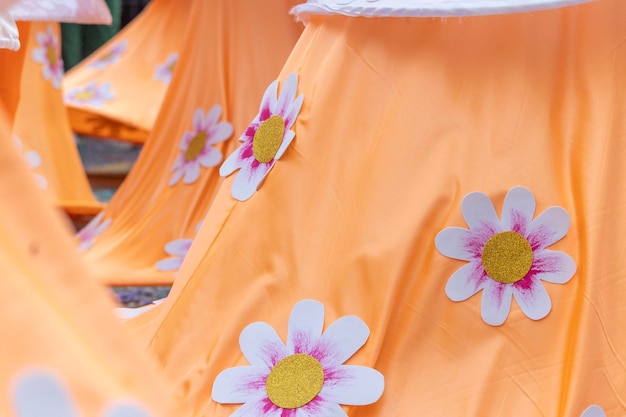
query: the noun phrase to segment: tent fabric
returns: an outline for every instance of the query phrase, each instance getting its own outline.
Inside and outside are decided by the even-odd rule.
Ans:
[[[18,50],[20,46],[18,29],[16,23],[14,19],[7,10],[4,9],[0,11],[0,49]]]
[[[109,41],[67,73],[63,86],[66,93],[65,98],[72,128],[75,132],[95,137],[112,138],[140,143],[145,141],[154,124],[164,98],[181,49],[189,20],[191,1],[152,0],[140,15]],[[107,99],[99,101],[89,100],[89,86],[108,88]]]
[[[311,0],[294,8],[294,13],[304,20],[310,14],[340,14],[349,16],[386,17],[443,17],[484,15],[534,11],[553,8],[557,8],[584,3],[593,0],[449,0],[445,1],[439,0]]]
[[[20,97],[21,90],[20,83],[22,73],[22,69],[25,59],[25,50],[23,48],[18,50],[6,49],[0,49],[0,60],[4,65],[0,66],[0,113],[4,118],[4,122],[8,128],[13,125]],[[17,22],[18,34],[18,41],[20,45],[27,41],[30,31],[30,22]]]
[[[615,417],[626,415],[626,334],[623,330],[626,259],[624,255],[626,175],[622,161],[625,149],[626,3],[621,0],[601,0],[557,10],[459,19],[363,19],[337,15],[312,17],[280,74],[278,95],[291,73],[298,74],[297,94],[305,98],[293,127],[295,138],[252,197],[241,202],[230,195],[237,176],[231,175],[223,182],[185,259],[167,300],[125,325],[138,334],[172,381],[202,416],[223,417],[252,410],[245,392],[232,404],[217,404],[211,397],[214,381],[227,368],[267,364],[262,348],[240,350],[252,340],[273,348],[287,341],[290,312],[299,301],[312,298],[324,306],[325,320],[315,325],[320,329],[349,314],[360,318],[370,330],[369,339],[346,363],[373,368],[384,374],[385,388],[380,400],[368,406],[343,406],[349,416],[578,416],[603,415]]]
[[[95,198],[84,170],[67,117],[61,89],[63,74],[63,63],[60,53],[60,37],[59,24],[55,22],[32,22],[29,39],[25,43],[25,60],[22,71],[21,97],[17,110],[13,134],[13,139],[28,161],[33,172],[39,179],[40,187],[46,190],[52,204],[71,214],[94,215],[104,208]]]
[[[292,0],[274,0],[261,3],[255,0],[199,0],[192,3],[189,13],[190,19],[179,62],[153,130],[132,169],[107,206],[102,216],[89,229],[90,248],[84,252],[84,259],[90,264],[101,282],[112,285],[146,285],[171,284],[177,269],[170,266],[186,253],[185,240],[193,239],[197,225],[203,219],[222,180],[218,171],[220,160],[238,146],[238,138],[257,112],[260,98],[266,88],[275,78],[303,28],[287,13],[294,4]]]
[[[104,0],[17,0],[10,5],[8,10],[15,20],[22,21],[46,21],[69,22],[91,24],[111,24],[111,15],[107,6]]]

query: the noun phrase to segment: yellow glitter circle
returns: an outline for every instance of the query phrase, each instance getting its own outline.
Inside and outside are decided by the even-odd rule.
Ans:
[[[191,161],[196,159],[203,149],[208,139],[208,135],[204,131],[200,131],[192,138],[185,152],[184,157],[187,162]]]
[[[482,262],[486,272],[489,277],[499,282],[506,284],[512,284],[524,278],[532,266],[534,258],[532,248],[526,239],[521,235],[512,231],[506,231],[493,235],[487,242],[482,253]]]
[[[253,138],[253,150],[254,156],[259,163],[268,163],[274,158],[282,142],[284,134],[284,119],[280,116],[274,115],[264,121],[257,130]]]
[[[80,91],[82,92],[77,92],[74,96],[75,99],[80,100],[88,100],[93,98],[94,96],[95,98],[95,93],[92,91]]]
[[[301,407],[313,400],[322,389],[324,381],[324,372],[322,366],[316,359],[309,355],[305,354],[295,354],[286,357],[279,362],[271,371],[266,381],[266,392],[271,402],[277,406],[286,409],[293,409]]]
[[[46,49],[46,53],[48,60],[48,61],[52,67],[56,66],[58,57],[57,58],[57,53],[54,47],[55,46],[48,46]]]

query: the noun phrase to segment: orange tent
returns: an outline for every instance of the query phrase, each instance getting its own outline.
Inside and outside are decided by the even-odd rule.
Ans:
[[[154,124],[170,82],[184,38],[191,8],[191,1],[153,0],[147,6],[144,11],[112,39],[68,72],[64,81],[65,100],[72,128],[77,133],[97,137],[114,138],[136,142],[144,142]]]
[[[92,266],[102,282],[115,285],[143,285],[171,283],[180,260],[187,251],[188,241],[194,237],[197,226],[204,216],[221,181],[217,168],[223,157],[237,146],[236,140],[255,113],[263,90],[276,74],[296,41],[302,27],[288,15],[291,0],[274,0],[261,3],[255,0],[193,1],[185,43],[175,75],[154,128],[135,165],[104,211],[78,235],[85,251],[85,260]]]
[[[618,417],[626,414],[625,332],[626,262],[624,251],[626,192],[625,147],[626,115],[626,1],[598,0],[555,10],[458,18],[354,18],[340,12],[307,10],[308,24],[278,78],[279,84],[268,90],[256,119],[242,137],[241,148],[228,156],[220,171],[227,177],[214,199],[166,301],[128,324],[146,338],[148,349],[164,367],[169,378],[202,416],[223,417],[231,415],[435,416]],[[396,1],[367,2],[368,9],[389,13]],[[373,369],[384,375],[384,390],[380,396],[380,381]]]
[[[41,188],[46,189],[53,204],[72,214],[95,214],[102,209],[102,205],[95,199],[84,171],[67,117],[61,90],[61,84],[63,77],[63,62],[60,54],[59,23],[32,22],[29,39],[23,46],[26,57],[22,71],[21,92],[21,99],[17,110],[13,140],[22,152],[39,181]]]

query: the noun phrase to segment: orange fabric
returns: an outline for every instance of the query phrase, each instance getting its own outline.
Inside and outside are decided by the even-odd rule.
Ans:
[[[18,105],[20,98],[20,83],[22,68],[25,56],[25,48],[15,51],[4,49],[0,49],[0,88],[0,109],[5,118],[6,123],[10,126],[13,124]],[[26,22],[17,22],[21,44],[24,44],[29,35],[30,23]]]
[[[68,121],[60,87],[63,75],[60,55],[60,32],[58,23],[32,22],[29,40],[23,46],[26,56],[22,74],[21,89],[21,98],[17,111],[14,128],[15,140],[21,142],[23,154],[36,152],[41,161],[39,167],[33,167],[35,172],[42,176],[45,188],[54,204],[73,214],[95,214],[104,207],[95,199],[84,171]],[[49,58],[48,53],[53,54],[54,58]],[[51,42],[56,40],[56,48]]]
[[[304,106],[294,126],[296,137],[254,196],[242,203],[230,197],[234,174],[223,182],[166,301],[138,319],[152,355],[163,364],[170,379],[201,416],[227,417],[240,405],[219,405],[211,400],[211,387],[217,374],[228,367],[249,365],[238,347],[239,332],[250,323],[264,320],[285,340],[288,315],[296,302],[309,297],[324,303],[327,324],[344,315],[360,316],[372,332],[366,344],[348,362],[375,368],[385,376],[385,392],[375,405],[345,408],[349,416],[465,416],[578,417],[592,403],[603,407],[608,417],[626,415],[626,334],[623,330],[625,297],[626,173],[623,167],[626,130],[626,1],[598,0],[587,4],[549,11],[457,19],[370,19],[335,16],[312,18],[279,76],[281,83],[294,70],[299,76],[298,94],[304,94]],[[552,310],[543,320],[529,320],[514,301],[507,321],[497,328],[481,320],[481,294],[454,303],[445,294],[446,282],[465,262],[442,256],[434,246],[435,236],[446,227],[466,228],[460,203],[466,194],[477,191],[487,194],[500,214],[506,191],[519,184],[531,190],[537,201],[536,214],[556,204],[568,212],[572,223],[565,237],[548,248],[571,255],[579,269],[565,285],[544,284],[552,302]]]
[[[0,134],[0,191],[4,197],[0,203],[0,265],[3,271],[0,295],[0,320],[3,336],[0,366],[0,415],[12,417],[28,417],[14,410],[18,382],[28,374],[39,372],[52,373],[69,392],[71,406],[82,416],[104,416],[104,409],[118,401],[131,400],[154,412],[154,416],[168,417],[182,414],[164,380],[153,365],[141,355],[136,345],[123,330],[113,314],[111,300],[108,292],[97,286],[75,252],[69,225],[48,203],[36,185],[10,139],[10,131],[2,124]],[[45,400],[36,397],[30,400],[34,404]]]
[[[96,107],[66,99],[71,126],[75,132],[86,135],[107,138],[114,138],[141,143],[145,141],[154,124],[168,87],[167,83],[155,76],[159,66],[166,62],[171,55],[180,52],[189,20],[191,1],[161,0],[152,0],[143,12],[112,39],[83,61],[68,72],[64,81],[64,89],[67,98],[73,91],[92,83],[99,85],[110,82],[113,98]],[[118,59],[115,51],[121,45]]]
[[[85,258],[103,283],[117,285],[143,285],[172,283],[174,271],[158,271],[155,267],[156,263],[171,256],[165,251],[165,245],[174,240],[193,238],[198,224],[203,218],[221,181],[216,166],[212,168],[201,168],[195,182],[187,184],[182,178],[173,185],[169,185],[176,173],[171,169],[181,154],[181,138],[193,130],[198,112],[205,115],[217,105],[221,107],[219,121],[232,123],[233,132],[229,139],[213,146],[225,156],[238,146],[237,139],[257,112],[259,100],[265,88],[275,77],[302,29],[288,14],[289,7],[294,3],[289,0],[276,0],[261,3],[255,0],[198,0],[193,3],[190,13],[192,17],[178,67],[153,131],[133,168],[108,205],[104,213],[105,222],[110,220],[110,226],[94,240],[94,246],[86,252]]]

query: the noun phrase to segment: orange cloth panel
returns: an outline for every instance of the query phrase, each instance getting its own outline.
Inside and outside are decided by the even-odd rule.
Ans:
[[[78,133],[95,137],[114,138],[135,142],[144,142],[153,126],[169,85],[169,80],[177,62],[178,54],[181,49],[189,19],[192,0],[152,0],[142,13],[112,39],[68,72],[63,84],[70,121],[73,130]],[[100,87],[108,86],[109,97],[101,101],[94,101],[85,96],[85,88],[91,85]]]
[[[0,76],[0,113],[4,114],[5,122],[9,127],[13,124],[18,105],[20,98],[20,83],[23,65],[25,57],[25,47],[15,51],[4,49],[0,49]],[[26,22],[17,22],[20,39],[20,43],[23,45],[29,37],[30,23]]]
[[[193,239],[198,223],[203,219],[221,180],[217,168],[195,165],[186,171],[188,153],[180,148],[202,139],[214,149],[210,157],[228,155],[238,144],[237,139],[255,115],[264,89],[275,78],[303,28],[287,14],[294,1],[288,0],[273,0],[260,3],[256,0],[197,0],[193,4],[184,50],[154,128],[135,165],[108,205],[102,217],[88,230],[98,230],[98,224],[103,226],[96,235],[88,234],[94,245],[84,255],[102,282],[115,285],[137,285],[168,284],[173,281],[175,272],[171,267],[156,270],[157,262],[170,259],[169,264],[182,260],[185,252],[185,242],[181,242],[183,251],[165,249],[170,242]],[[206,134],[200,132],[213,117],[216,131],[221,142],[211,145]],[[176,168],[182,157],[184,167]],[[210,160],[215,165],[220,160]]]
[[[102,204],[95,199],[84,171],[69,124],[62,96],[61,87],[63,76],[63,65],[60,54],[60,32],[58,23],[32,22],[29,39],[23,46],[26,56],[22,74],[21,89],[21,97],[14,126],[14,138],[38,179],[41,187],[47,190],[52,202],[72,214],[95,214],[102,209]]]
[[[626,335],[624,331],[626,288],[626,171],[623,164],[626,153],[626,1],[600,0],[557,10],[484,17],[436,19],[312,17],[280,75],[281,86],[292,71],[299,75],[298,94],[304,95],[304,104],[294,126],[296,137],[253,196],[243,203],[230,197],[235,174],[223,182],[166,301],[137,319],[150,349],[181,393],[205,416],[228,417],[241,405],[219,405],[210,398],[213,381],[224,368],[249,365],[237,345],[244,326],[260,320],[269,323],[284,341],[288,315],[296,302],[310,297],[324,304],[326,326],[340,316],[357,315],[372,330],[366,345],[347,362],[377,369],[385,376],[385,391],[376,404],[344,408],[349,416],[578,417],[593,403],[603,407],[608,417],[626,415]],[[464,197],[473,192],[484,193],[500,217],[507,192],[518,185],[530,190],[536,201],[535,217],[552,206],[562,206],[571,221],[563,238],[548,248],[570,256],[578,270],[561,286],[543,281],[552,308],[544,318],[529,319],[515,300],[504,324],[488,325],[480,315],[487,296],[481,292],[455,303],[446,293],[447,282],[466,262],[443,256],[434,245],[437,234],[451,226],[467,230]]]

